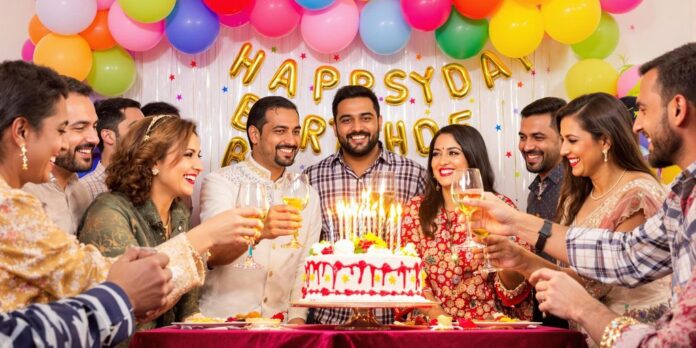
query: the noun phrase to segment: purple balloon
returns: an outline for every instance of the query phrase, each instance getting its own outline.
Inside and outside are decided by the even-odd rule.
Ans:
[[[31,41],[30,39],[27,39],[24,43],[22,47],[21,53],[23,61],[32,62],[33,60],[33,56],[35,48],[35,46]]]
[[[232,28],[243,26],[249,22],[251,12],[254,6],[254,1],[248,6],[238,13],[230,15],[219,15],[219,20],[222,25]]]
[[[196,54],[204,51],[213,45],[219,33],[220,24],[217,15],[213,12],[200,0],[178,0],[172,12],[166,19],[165,32],[169,40],[173,47],[182,52],[188,54]]]

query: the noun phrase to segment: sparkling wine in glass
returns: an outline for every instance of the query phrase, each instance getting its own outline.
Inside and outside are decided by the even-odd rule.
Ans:
[[[282,199],[284,204],[291,206],[297,209],[301,212],[306,206],[309,199],[310,187],[308,178],[306,174],[286,172],[283,176],[280,188]],[[298,235],[299,231],[295,230],[292,240],[285,244],[281,245],[282,248],[289,248],[298,249],[303,246],[298,240]]]
[[[471,235],[472,231],[471,226],[471,222],[472,214],[476,211],[477,207],[471,206],[467,204],[468,200],[478,200],[482,199],[484,191],[480,171],[476,168],[467,168],[469,169],[456,170],[453,175],[451,190],[452,199],[464,216],[466,225],[466,237],[463,243],[458,245],[453,246],[453,252],[457,252],[463,249],[467,249],[480,248],[484,246],[473,239]]]
[[[241,183],[235,206],[239,208],[244,207],[250,207],[258,209],[261,212],[260,219],[263,223],[268,212],[270,204],[268,200],[266,188],[263,184],[250,182]],[[238,269],[253,270],[262,269],[263,267],[254,260],[253,255],[254,239],[253,237],[247,238],[248,246],[246,255],[243,262],[234,264],[233,267]]]
[[[486,228],[485,224],[486,222],[486,218],[482,211],[481,213],[473,215],[474,221],[478,222],[478,226],[472,229],[473,234],[477,236],[480,239],[486,238],[489,234],[489,232]],[[481,268],[473,273],[477,274],[481,274],[485,275],[490,273],[494,273],[500,271],[500,269],[492,265],[490,260],[489,255],[486,250],[485,245],[483,245],[484,259],[484,263]]]

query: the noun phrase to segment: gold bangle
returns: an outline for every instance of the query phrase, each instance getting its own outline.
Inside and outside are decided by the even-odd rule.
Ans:
[[[600,343],[600,348],[609,348],[614,346],[617,342],[621,336],[630,326],[638,324],[638,321],[630,317],[622,316],[614,319],[607,325],[602,336]]]

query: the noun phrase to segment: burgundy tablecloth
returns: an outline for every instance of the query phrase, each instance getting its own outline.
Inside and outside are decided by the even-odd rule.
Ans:
[[[362,331],[347,331],[292,329],[264,331],[242,330],[183,330],[172,328],[164,328],[136,333],[130,344],[131,348],[169,347],[173,348],[218,347],[289,347],[293,348],[308,347],[344,348],[353,347],[410,347],[425,348],[470,347],[482,348],[495,347],[507,348],[518,347],[571,347],[576,348],[587,347],[582,334],[576,331],[542,327],[531,329],[499,330],[432,331],[424,330]]]

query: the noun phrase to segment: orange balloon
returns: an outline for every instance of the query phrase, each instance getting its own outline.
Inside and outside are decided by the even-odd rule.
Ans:
[[[85,39],[93,50],[106,50],[114,47],[117,43],[112,36],[108,27],[108,10],[97,11],[97,14],[94,20],[89,27],[80,33],[79,35]]]
[[[60,74],[72,77],[81,81],[87,77],[92,67],[92,53],[89,45],[85,39],[78,35],[73,35],[65,36],[51,33],[42,38],[36,46],[33,58],[35,64],[49,67],[55,70]]]
[[[28,31],[31,42],[35,45],[47,34],[52,32],[44,26],[40,21],[37,15],[33,15],[29,23]]]

